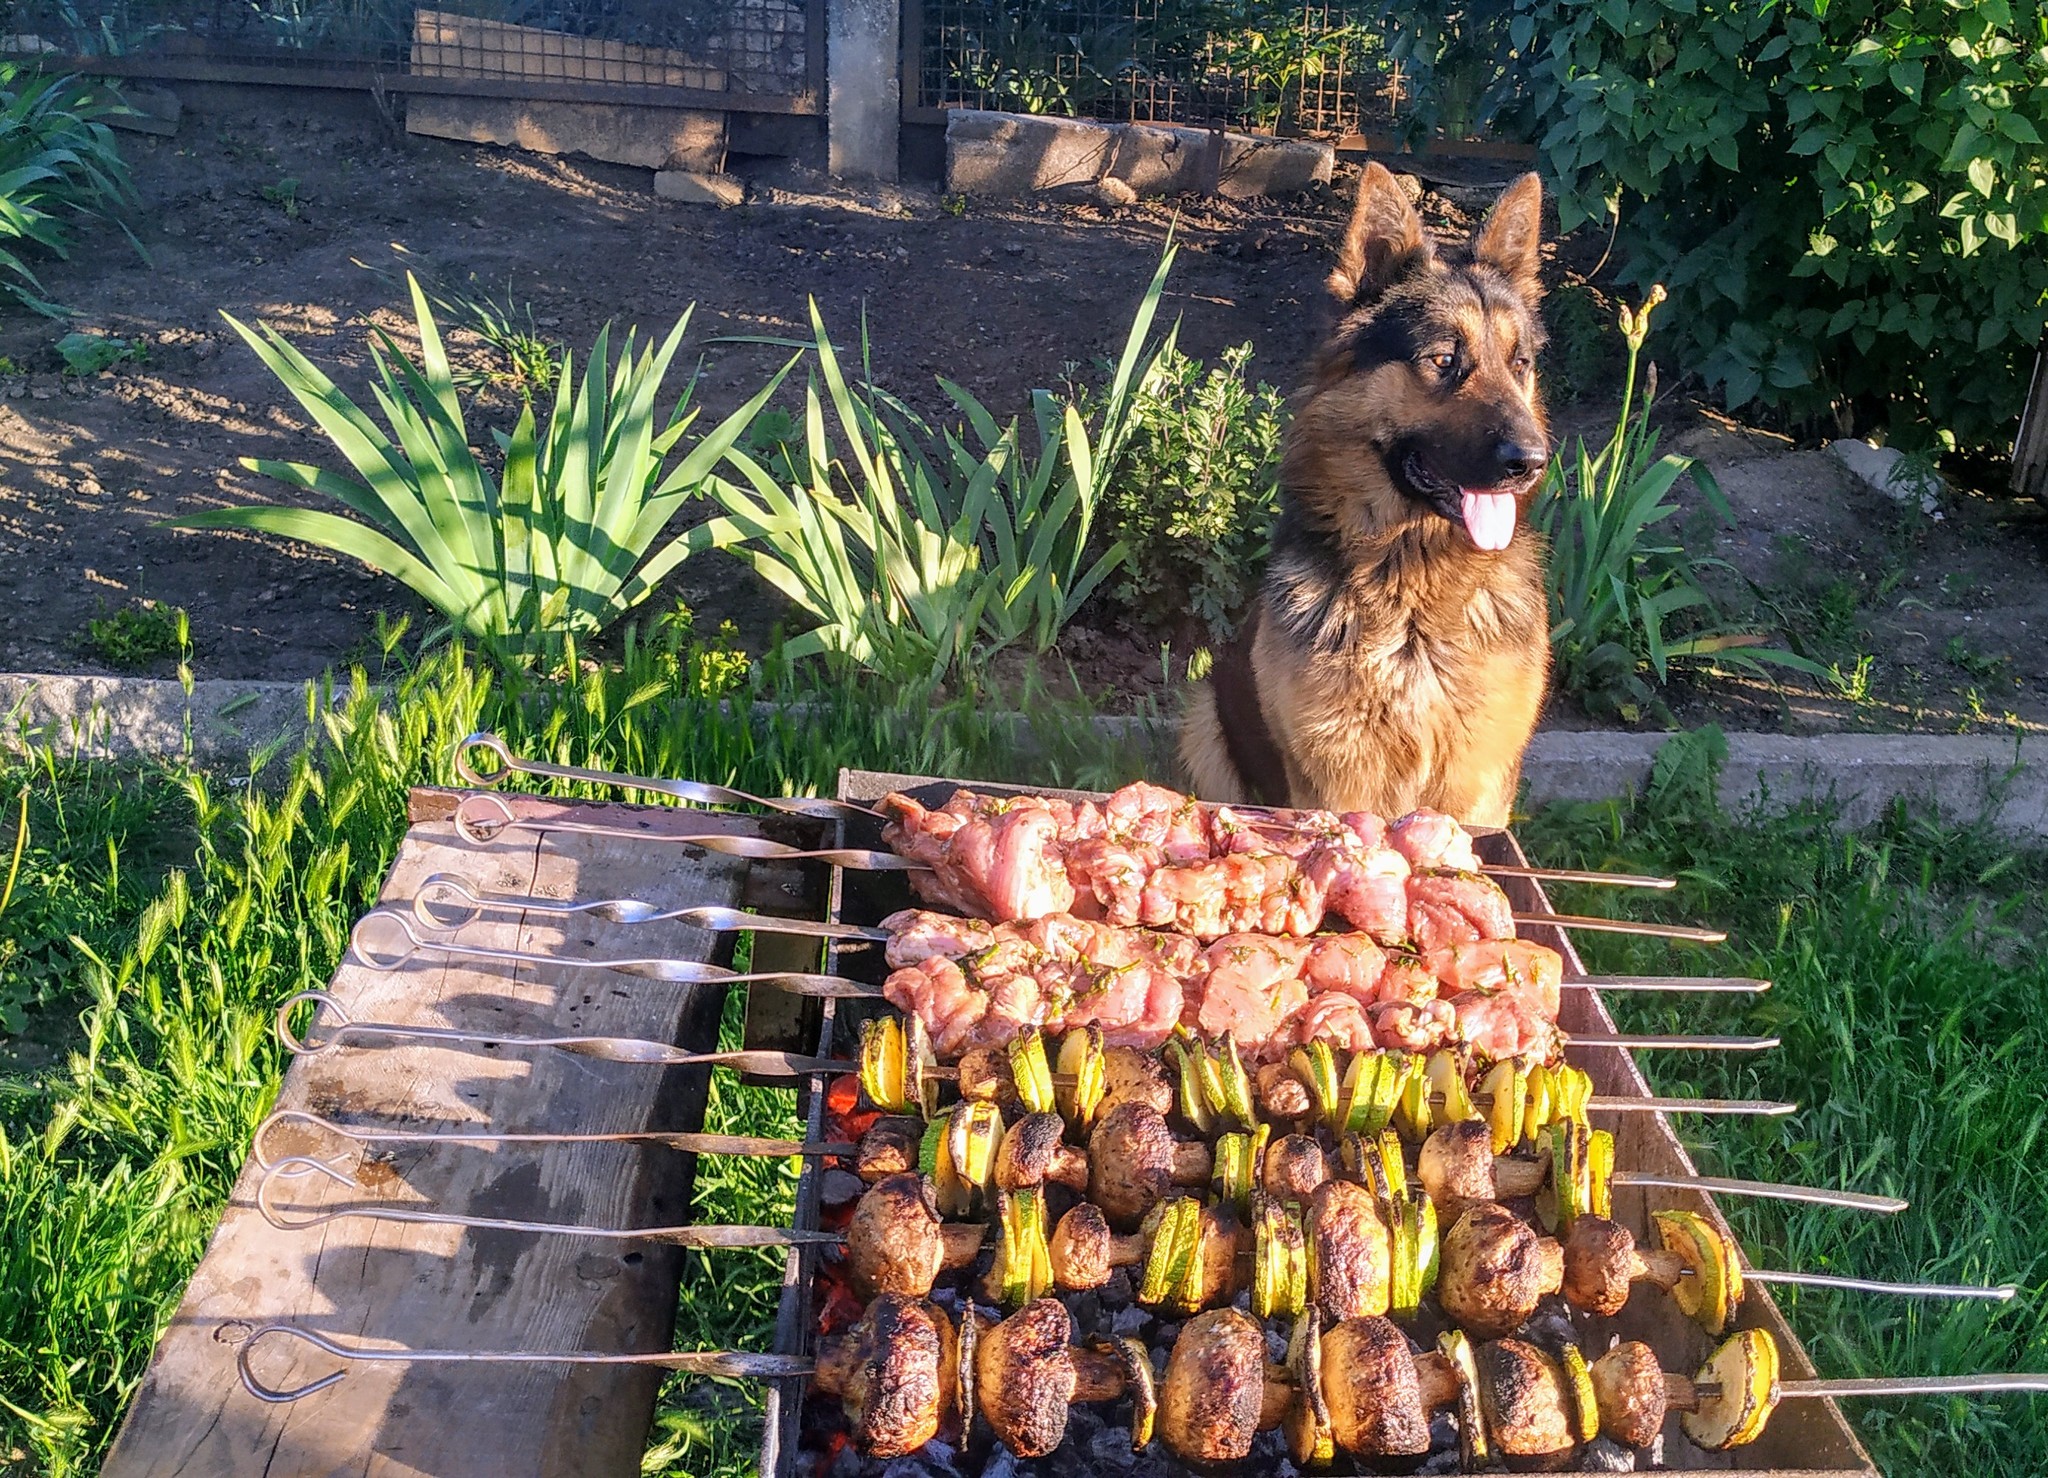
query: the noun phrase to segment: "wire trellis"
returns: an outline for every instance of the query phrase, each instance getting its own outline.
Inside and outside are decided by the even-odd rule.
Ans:
[[[909,51],[916,63],[911,102],[918,108],[974,107],[1142,122],[1248,127],[1300,135],[1337,136],[1392,124],[1405,100],[1400,64],[1388,58],[1378,6],[1311,0],[1243,0],[1236,5],[1176,3],[1172,0],[924,0],[907,13],[921,29]]]

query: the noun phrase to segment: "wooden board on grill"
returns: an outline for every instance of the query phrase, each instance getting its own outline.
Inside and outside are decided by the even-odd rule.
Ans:
[[[1832,1399],[1781,1403],[1760,1442],[1728,1453],[1702,1453],[1686,1441],[1675,1418],[1666,1423],[1663,1469],[1675,1478],[1879,1478],[1871,1460]],[[1604,1348],[1609,1335],[1643,1340],[1657,1350],[1665,1369],[1690,1375],[1713,1344],[1668,1298],[1647,1294],[1631,1299],[1620,1318],[1590,1321],[1588,1349]],[[1616,1133],[1618,1166],[1663,1174],[1693,1174],[1696,1169],[1667,1117],[1660,1113],[1596,1114],[1595,1123]],[[799,1449],[803,1382],[791,1379],[770,1388],[761,1468],[764,1478],[791,1478]],[[815,1326],[810,1296],[816,1250],[799,1248],[787,1260],[776,1342],[778,1352],[808,1355]],[[904,790],[930,805],[940,804],[960,782],[989,793],[1015,792],[1014,786],[848,770],[840,774],[839,797],[871,805],[889,791]],[[909,900],[901,874],[842,874],[830,917],[870,924]],[[1651,1246],[1648,1215],[1652,1208],[1687,1208],[1728,1226],[1711,1197],[1690,1192],[1623,1188],[1615,1190],[1615,1217]],[[1816,1372],[1766,1287],[1751,1283],[1737,1324],[1768,1329],[1780,1346],[1784,1379],[1811,1378]],[[1589,1072],[1599,1095],[1648,1097],[1649,1087],[1629,1051],[1581,1048],[1571,1059]],[[1561,1015],[1567,1033],[1602,1034],[1616,1029],[1597,991],[1566,990]],[[1512,833],[1500,831],[1477,838],[1482,860],[1501,865],[1529,865]],[[1518,913],[1552,911],[1542,886],[1532,879],[1500,879]],[[1568,936],[1548,927],[1524,929],[1524,935],[1563,953],[1567,981],[1587,974]],[[816,1225],[818,1175],[808,1168],[798,1192],[797,1226]],[[819,1052],[846,1052],[851,1039],[828,1015]],[[848,826],[846,845],[878,845],[871,826]],[[1710,1136],[1711,1121],[1687,1120],[1688,1131]],[[815,1138],[823,1129],[815,1103],[809,1131]],[[1079,800],[1089,792],[1044,791]]]
[[[298,1405],[266,1406],[246,1393],[235,1376],[235,1325],[288,1319],[353,1340],[415,1348],[641,1351],[670,1348],[681,1260],[676,1250],[640,1242],[340,1220],[303,1232],[273,1228],[254,1205],[260,1172],[249,1162],[103,1467],[106,1478],[213,1478],[223,1474],[434,1475],[438,1478],[638,1474],[659,1373],[526,1364],[485,1366],[354,1364],[341,1385]],[[296,1059],[286,1074],[278,1105],[373,1122],[536,1131],[686,1129],[702,1124],[708,1069],[662,1071],[544,1051],[397,1046]],[[406,901],[428,873],[450,871],[490,891],[584,898],[632,896],[800,913],[822,894],[824,870],[754,864],[670,844],[562,831],[508,831],[484,848],[463,845],[450,824],[452,793],[415,791],[412,826],[382,891],[385,901]],[[554,1145],[540,1151],[441,1146],[363,1158],[361,1192],[313,1178],[272,1199],[278,1206],[323,1209],[353,1201],[426,1204],[468,1214],[619,1227],[687,1220],[691,1159],[666,1150],[616,1145]],[[356,1019],[525,1033],[601,1032],[715,1047],[723,988],[679,986],[618,975],[418,957],[390,973],[369,969],[349,956],[329,987]],[[657,955],[723,962],[730,938],[674,924],[625,926],[493,914],[463,930],[464,941],[570,956]],[[745,832],[816,844],[817,823],[510,797],[523,820],[601,822],[643,833]],[[274,1385],[297,1385],[334,1367],[316,1352],[280,1340],[259,1355],[261,1374]]]

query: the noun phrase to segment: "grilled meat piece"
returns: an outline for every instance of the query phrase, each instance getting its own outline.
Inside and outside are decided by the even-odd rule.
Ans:
[[[1591,1373],[1603,1435],[1634,1449],[1650,1446],[1662,1429],[1668,1406],[1668,1382],[1654,1350],[1640,1341],[1627,1341],[1615,1346],[1591,1365]]]
[[[910,874],[919,896],[966,914],[1002,920],[1028,918],[1070,909],[1075,893],[1066,870],[1061,820],[1073,821],[1073,807],[1065,807],[1064,815],[1043,797],[1023,797],[986,800],[962,789],[936,812],[899,793],[885,797],[880,807],[893,818],[883,828],[884,842],[900,854],[926,864],[930,871]]]
[[[1513,909],[1503,890],[1489,878],[1477,872],[1445,869],[1411,873],[1406,884],[1409,933],[1417,948],[1427,954],[1458,944],[1514,937]]]
[[[1470,991],[1513,994],[1525,1000],[1542,1019],[1554,1021],[1559,1014],[1563,959],[1555,950],[1529,940],[1504,937],[1452,944],[1433,952],[1427,961],[1441,994],[1448,996]]]
[[[1471,837],[1455,819],[1441,812],[1424,808],[1410,813],[1386,825],[1385,842],[1400,853],[1414,869],[1451,869],[1477,871],[1480,865]]]
[[[1189,1464],[1239,1463],[1249,1454],[1256,1432],[1280,1423],[1290,1388],[1277,1382],[1269,1388],[1265,1337],[1260,1323],[1237,1309],[1222,1309],[1196,1315],[1183,1326],[1171,1352],[1160,1396],[1158,1432],[1170,1450]]]
[[[1306,1230],[1309,1241],[1309,1297],[1328,1326],[1361,1316],[1384,1315],[1390,1306],[1391,1246],[1389,1230],[1371,1193],[1350,1181],[1328,1181],[1316,1189],[1310,1200]]]
[[[1480,1345],[1476,1351],[1481,1406],[1492,1442],[1510,1457],[1554,1459],[1570,1454],[1576,1446],[1565,1378],[1557,1361],[1536,1347],[1515,1339],[1503,1339]]]
[[[1176,1186],[1203,1185],[1210,1177],[1212,1158],[1206,1145],[1176,1141],[1160,1112],[1147,1104],[1127,1099],[1100,1117],[1091,1133],[1088,1156],[1090,1166],[1089,1199],[1100,1207],[1113,1225],[1125,1230],[1134,1230],[1148,1210]]]
[[[1544,1295],[1560,1290],[1563,1274],[1563,1254],[1557,1241],[1541,1237],[1523,1221],[1498,1204],[1478,1204],[1461,1214],[1441,1242],[1437,1295],[1445,1314],[1469,1333],[1481,1339],[1506,1334],[1526,1323]]]
[[[914,1452],[937,1435],[942,1420],[956,1406],[953,1329],[943,1312],[927,1301],[898,1294],[883,1294],[871,1302],[858,1322],[846,1334],[821,1341],[814,1383],[820,1391],[839,1396],[851,1427],[851,1439],[858,1450],[875,1458],[895,1458]]]
[[[883,1177],[860,1197],[846,1231],[845,1262],[855,1290],[865,1297],[886,1293],[921,1298],[928,1293],[942,1270],[966,1266],[975,1259],[986,1229],[978,1225],[941,1223],[931,1182],[921,1175],[905,1173]]]
[[[1400,1456],[1427,1453],[1430,1448],[1430,1419],[1418,1379],[1417,1362],[1402,1331],[1385,1317],[1369,1316],[1345,1320],[1321,1335],[1321,1388],[1330,1414],[1331,1432],[1340,1450],[1359,1456]]]

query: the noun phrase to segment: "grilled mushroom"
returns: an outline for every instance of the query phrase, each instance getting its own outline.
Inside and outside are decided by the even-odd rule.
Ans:
[[[1391,1247],[1389,1231],[1374,1197],[1359,1184],[1328,1180],[1311,1197],[1306,1229],[1309,1243],[1309,1296],[1328,1326],[1364,1316],[1385,1314],[1390,1307]]]
[[[1260,1105],[1270,1119],[1278,1121],[1298,1121],[1308,1117],[1313,1107],[1307,1087],[1287,1064],[1275,1062],[1261,1065],[1256,1072],[1256,1091]]]
[[[987,1229],[978,1225],[942,1224],[931,1182],[923,1176],[906,1173],[886,1176],[862,1194],[847,1228],[846,1264],[855,1288],[861,1295],[898,1294],[921,1298],[928,1293],[942,1270],[965,1267],[976,1257]]]
[[[1593,1363],[1590,1373],[1596,1396],[1602,1434],[1614,1441],[1633,1448],[1648,1447],[1662,1429],[1668,1407],[1668,1382],[1654,1351],[1641,1341],[1628,1341],[1616,1346]]]
[[[1442,1240],[1437,1295],[1446,1315],[1469,1333],[1481,1339],[1501,1335],[1520,1327],[1534,1312],[1543,1296],[1558,1291],[1563,1280],[1563,1253],[1557,1241],[1540,1237],[1532,1228],[1501,1206],[1482,1202],[1465,1211]]]
[[[1275,1369],[1270,1381],[1263,1327],[1249,1315],[1234,1308],[1199,1314],[1184,1325],[1171,1353],[1160,1394],[1159,1431],[1171,1452],[1192,1465],[1240,1462],[1248,1455],[1257,1432],[1280,1425],[1292,1392],[1283,1372]]]
[[[1004,1190],[1029,1189],[1051,1181],[1084,1192],[1090,1179],[1087,1153],[1064,1144],[1065,1122],[1058,1113],[1044,1112],[1026,1115],[1010,1126],[1003,1136],[994,1165],[994,1182]]]
[[[909,1116],[885,1116],[876,1119],[857,1146],[855,1168],[860,1179],[871,1184],[888,1175],[917,1171],[919,1150],[925,1127],[923,1120]]]
[[[1175,1186],[1202,1185],[1210,1179],[1211,1157],[1207,1146],[1175,1140],[1160,1112],[1146,1103],[1126,1100],[1102,1115],[1091,1134],[1088,1155],[1090,1170],[1088,1198],[1101,1207],[1113,1226],[1133,1230],[1148,1211]]]
[[[1329,1177],[1325,1156],[1319,1143],[1307,1135],[1288,1134],[1269,1144],[1262,1169],[1261,1187],[1267,1195],[1281,1202],[1307,1202],[1313,1194]]]
[[[1439,1368],[1437,1356],[1423,1357],[1432,1389],[1425,1395],[1419,1375],[1419,1363],[1400,1329],[1384,1317],[1370,1316],[1345,1320],[1321,1335],[1321,1387],[1328,1410],[1331,1431],[1339,1448],[1355,1455],[1415,1455],[1430,1451],[1430,1410],[1456,1399],[1457,1376]]]
[[[1106,1348],[1077,1348],[1070,1343],[1073,1323],[1065,1307],[1053,1298],[1033,1300],[1011,1318],[981,1332],[974,1356],[977,1407],[997,1436],[1020,1459],[1042,1458],[1060,1445],[1072,1405],[1116,1400],[1129,1393],[1134,1399],[1134,1446],[1149,1440],[1154,1406],[1151,1369],[1135,1341],[1114,1342]]]
[[[1063,1289],[1080,1290],[1100,1287],[1108,1281],[1116,1267],[1140,1265],[1146,1255],[1146,1237],[1141,1233],[1115,1235],[1101,1209],[1090,1202],[1079,1202],[1061,1218],[1048,1244],[1054,1281]]]
[[[1163,1059],[1157,1054],[1126,1046],[1111,1046],[1104,1053],[1105,1092],[1098,1113],[1106,1113],[1120,1103],[1133,1102],[1144,1104],[1163,1116],[1172,1109],[1174,1094]]]
[[[1427,1136],[1418,1154],[1417,1173],[1425,1191],[1445,1218],[1454,1218],[1472,1203],[1504,1200],[1535,1193],[1547,1172],[1541,1162],[1495,1157],[1492,1129],[1484,1119],[1468,1119],[1445,1125]]]
[[[1511,1457],[1553,1459],[1568,1456],[1576,1447],[1569,1393],[1561,1366],[1550,1356],[1526,1342],[1504,1338],[1480,1346],[1476,1352],[1480,1398],[1489,1437],[1500,1450]]]
[[[844,1335],[821,1341],[814,1383],[819,1390],[840,1397],[851,1428],[851,1440],[860,1451],[877,1458],[901,1457],[915,1451],[937,1434],[942,1419],[955,1405],[953,1370],[953,1330],[943,1311],[922,1299],[885,1293],[872,1301],[857,1324]]]

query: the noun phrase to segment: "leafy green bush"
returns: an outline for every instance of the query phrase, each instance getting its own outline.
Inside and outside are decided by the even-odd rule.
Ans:
[[[1197,621],[1214,640],[1226,640],[1256,588],[1264,562],[1277,493],[1280,450],[1286,410],[1282,392],[1248,374],[1253,347],[1249,342],[1225,351],[1214,367],[1179,350],[1176,325],[1131,394],[1129,437],[1103,491],[1102,530],[1130,551],[1114,592],[1136,614],[1156,621],[1164,613]]]
[[[2026,369],[2048,315],[2048,59],[2035,6],[1938,0],[1831,0],[1766,6],[1747,0],[1518,0],[1512,38],[1526,61],[1530,108],[1566,230],[1619,209],[1619,243],[1634,284],[1670,283],[1686,359],[1736,407],[1753,401],[1854,429],[1889,424],[1895,442],[1991,444],[2006,438],[2026,390]]]
[[[0,294],[54,317],[63,311],[43,296],[44,290],[19,248],[36,246],[60,258],[69,255],[71,217],[111,218],[134,201],[133,185],[105,119],[123,110],[117,100],[78,77],[46,75],[15,62],[0,62]]]
[[[87,637],[91,650],[110,665],[125,669],[141,668],[168,657],[180,656],[190,650],[190,618],[184,609],[150,600],[123,607],[111,615],[89,619]]]
[[[357,518],[316,509],[263,505],[216,510],[173,522],[174,527],[251,529],[308,542],[354,558],[402,581],[456,626],[507,657],[529,662],[558,638],[596,633],[647,597],[693,546],[679,533],[654,552],[655,542],[779,385],[786,368],[670,466],[697,415],[687,407],[694,378],[665,419],[656,403],[689,321],[687,310],[665,339],[637,352],[630,330],[613,362],[608,327],[600,332],[580,382],[565,355],[544,433],[527,404],[510,436],[493,432],[505,458],[502,479],[494,478],[473,449],[442,339],[422,287],[408,278],[423,348],[417,366],[381,331],[372,350],[379,378],[372,391],[396,441],[275,331],[227,319],[347,459],[356,476],[303,464],[243,458],[243,467],[342,502]]]
[[[1530,516],[1551,546],[1546,571],[1552,616],[1554,681],[1597,715],[1616,715],[1633,722],[1647,714],[1670,719],[1660,693],[1675,659],[1709,659],[1760,674],[1767,663],[1826,678],[1826,671],[1797,654],[1762,647],[1759,635],[1726,629],[1696,571],[1723,561],[1690,559],[1681,545],[1654,541],[1653,531],[1681,511],[1668,497],[1680,478],[1689,475],[1724,523],[1733,513],[1707,468],[1688,456],[1656,455],[1657,436],[1648,423],[1656,385],[1653,365],[1640,411],[1635,408],[1639,357],[1652,311],[1665,295],[1656,287],[1640,310],[1620,309],[1620,326],[1628,351],[1627,379],[1614,433],[1598,453],[1589,453],[1581,438],[1572,456],[1553,459]],[[1669,628],[1683,612],[1682,634]]]
[[[865,377],[850,381],[814,302],[810,311],[816,369],[806,388],[802,442],[787,441],[792,425],[782,412],[767,412],[745,446],[726,453],[743,482],[712,478],[706,490],[726,511],[687,535],[691,549],[729,548],[819,623],[789,643],[791,656],[836,653],[899,682],[940,682],[1023,640],[1048,651],[1082,603],[1127,556],[1120,542],[1097,554],[1089,545],[1106,470],[1118,462],[1134,429],[1135,389],[1149,372],[1146,342],[1175,252],[1169,246],[1141,302],[1107,391],[1084,413],[1074,397],[1034,391],[1028,445],[1016,417],[1001,425],[973,394],[945,379],[938,381],[962,418],[954,427],[935,427]]]

